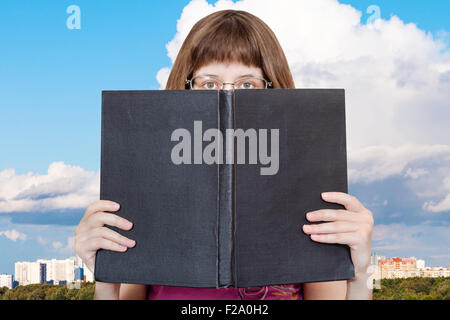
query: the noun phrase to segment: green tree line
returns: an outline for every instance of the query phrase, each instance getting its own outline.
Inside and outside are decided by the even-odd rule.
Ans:
[[[382,279],[380,289],[374,289],[373,294],[373,299],[376,300],[450,300],[450,278],[417,278],[395,279]]]
[[[6,287],[0,288],[0,300],[92,300],[94,295],[95,283],[82,283],[80,289],[72,289],[65,285],[38,284],[34,284],[23,286],[18,286],[13,289],[9,289]]]
[[[406,279],[385,279],[381,280],[381,288],[373,290],[373,300],[450,300],[450,278],[408,278]],[[89,300],[93,299],[95,287],[95,283],[82,283],[80,289],[71,289],[64,285],[35,284],[24,286],[19,286],[13,289],[4,288],[0,288],[0,300]]]

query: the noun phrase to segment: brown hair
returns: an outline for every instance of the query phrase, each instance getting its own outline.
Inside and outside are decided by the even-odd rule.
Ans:
[[[193,73],[204,65],[215,62],[221,63],[236,62],[242,63],[248,66],[258,67],[262,69],[264,77],[273,83],[273,88],[296,88],[284,53],[273,31],[259,18],[245,11],[231,10],[222,10],[211,14],[198,21],[193,27],[184,42],[179,52],[167,81],[166,90],[178,90],[187,89],[186,80],[192,77]]]

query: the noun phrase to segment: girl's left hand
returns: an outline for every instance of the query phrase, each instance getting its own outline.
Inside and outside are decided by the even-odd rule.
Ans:
[[[342,204],[347,210],[340,209],[336,210],[332,209],[325,209],[309,212],[307,213],[306,218],[311,222],[318,222],[322,221],[326,223],[303,225],[303,231],[311,236],[312,241],[324,243],[329,243],[344,244],[350,246],[351,257],[355,270],[356,276],[366,274],[370,263],[371,247],[371,243],[374,221],[371,211],[365,208],[357,198],[348,194],[339,192],[329,192],[321,194],[323,199],[328,202]]]

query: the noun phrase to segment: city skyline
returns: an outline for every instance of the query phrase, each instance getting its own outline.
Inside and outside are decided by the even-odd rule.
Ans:
[[[71,286],[71,283],[82,282],[95,282],[94,275],[86,266],[80,257],[74,256],[69,258],[61,260],[54,259],[38,259],[35,261],[18,261],[14,263],[15,269],[13,274],[0,273],[0,288],[4,287],[13,288],[18,285],[41,284],[67,285]],[[378,252],[372,252],[370,264],[376,268],[371,270],[375,280],[401,278],[428,277],[450,277],[450,266],[427,266],[425,260],[413,256],[409,257],[387,257]]]
[[[18,285],[40,284],[69,285],[75,282],[94,282],[94,274],[89,270],[80,257],[75,256],[64,259],[38,259],[35,261],[18,261],[14,263],[14,274],[0,273],[0,283],[11,289]]]

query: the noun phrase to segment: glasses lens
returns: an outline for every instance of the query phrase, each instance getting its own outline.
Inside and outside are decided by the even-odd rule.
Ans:
[[[266,87],[266,83],[264,80],[256,78],[245,78],[247,79],[242,79],[237,82],[236,83],[236,89],[265,89]]]
[[[191,84],[192,89],[199,90],[216,90],[221,89],[222,85],[222,83],[218,80],[213,78],[207,77],[201,77],[201,76],[192,79]]]

